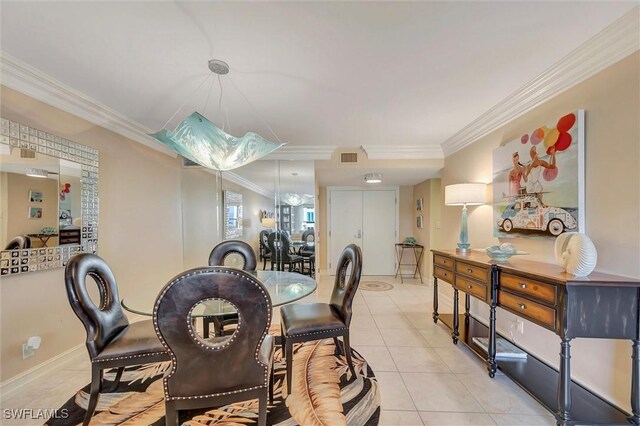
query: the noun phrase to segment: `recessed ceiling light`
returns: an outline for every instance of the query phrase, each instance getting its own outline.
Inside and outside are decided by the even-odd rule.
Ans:
[[[30,177],[43,178],[47,178],[49,173],[47,170],[35,168],[28,168],[25,170],[25,174]]]
[[[365,175],[365,182],[371,184],[377,183],[381,183],[382,181],[382,174],[380,173],[368,173],[366,174]]]

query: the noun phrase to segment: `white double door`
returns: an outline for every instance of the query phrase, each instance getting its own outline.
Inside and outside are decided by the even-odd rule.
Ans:
[[[393,275],[395,271],[395,246],[398,223],[397,189],[363,190],[333,188],[328,190],[329,196],[329,273],[334,274],[338,259],[343,249],[351,243],[356,243],[361,247],[363,254],[363,275]]]

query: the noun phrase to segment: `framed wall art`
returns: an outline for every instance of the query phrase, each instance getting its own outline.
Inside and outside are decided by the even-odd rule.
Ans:
[[[494,236],[501,238],[554,238],[565,232],[585,232],[585,227],[584,124],[584,110],[578,110],[550,120],[547,124],[524,133],[517,139],[504,144],[493,152],[493,180]]]

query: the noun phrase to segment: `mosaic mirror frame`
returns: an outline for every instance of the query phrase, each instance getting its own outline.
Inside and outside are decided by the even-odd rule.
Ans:
[[[8,119],[0,118],[0,143],[8,145],[13,148],[26,149],[55,158],[67,160],[80,164],[81,168],[81,210],[82,223],[80,244],[75,244],[53,247],[7,250],[0,251],[0,276],[6,277],[31,272],[54,269],[66,266],[70,258],[82,252],[96,253],[98,245],[98,225],[99,209],[98,186],[98,150]]]

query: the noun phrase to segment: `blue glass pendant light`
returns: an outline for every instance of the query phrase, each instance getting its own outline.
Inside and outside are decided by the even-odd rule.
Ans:
[[[164,129],[152,135],[156,139],[180,155],[204,167],[221,171],[228,171],[242,166],[265,156],[284,145],[282,142],[275,143],[267,140],[254,133],[250,132],[241,137],[234,137],[218,127],[201,114],[197,112],[193,112],[180,123],[173,131]],[[219,76],[229,73],[229,67],[225,62],[217,60],[209,60],[209,69]]]

